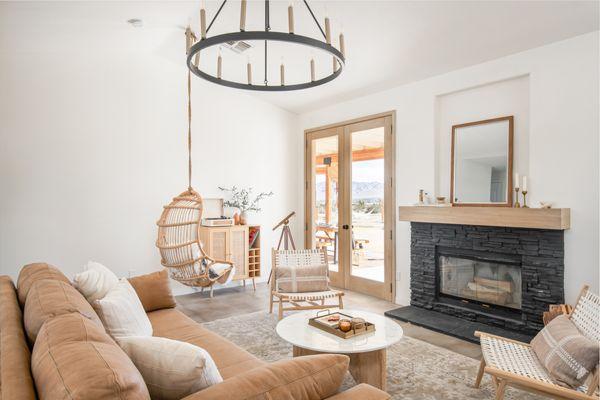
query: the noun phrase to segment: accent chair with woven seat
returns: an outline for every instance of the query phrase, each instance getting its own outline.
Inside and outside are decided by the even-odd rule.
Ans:
[[[342,309],[344,292],[330,288],[328,284],[328,265],[326,249],[310,249],[306,250],[272,250],[272,268],[270,302],[269,312],[272,313],[274,302],[278,303],[278,318],[282,320],[284,311],[336,308]],[[314,276],[307,275],[302,272],[309,269],[314,270],[315,268],[323,272]],[[318,287],[323,290],[304,290],[312,287]],[[334,299],[335,303],[326,303],[330,299]]]
[[[531,345],[482,332],[476,332],[475,335],[479,337],[483,356],[474,387],[479,387],[484,373],[491,375],[493,383],[496,389],[496,400],[503,399],[506,387],[510,386],[555,398],[564,399],[599,400],[599,389],[598,364],[590,373],[586,383],[576,388],[572,388],[560,384],[549,372],[538,358]],[[600,297],[591,292],[586,285],[581,292],[572,313],[568,317],[582,335],[595,342],[600,341]]]

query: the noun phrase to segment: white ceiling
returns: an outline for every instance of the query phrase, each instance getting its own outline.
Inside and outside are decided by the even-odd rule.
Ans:
[[[345,70],[338,79],[321,87],[295,92],[251,94],[293,112],[301,113],[327,104],[378,91],[393,86],[415,81],[599,29],[599,1],[366,1],[309,1],[321,21],[326,13],[330,16],[335,39],[342,29],[345,36],[348,62]],[[184,63],[182,28],[188,24],[197,27],[199,2],[94,1],[40,2],[0,2],[0,51],[80,51],[86,47],[96,52],[113,51],[149,51],[178,63]],[[277,66],[282,58],[286,66],[286,83],[308,77],[310,53],[296,47],[290,50],[273,46],[270,81],[279,81]],[[209,35],[235,30],[239,23],[239,0],[229,0]],[[224,76],[244,81],[247,58],[223,50]],[[301,1],[294,0],[296,32],[317,38],[319,33]],[[290,1],[271,1],[271,25],[273,30],[287,31],[287,7]],[[264,1],[249,1],[247,31],[264,27]],[[262,81],[262,52],[254,48],[249,51],[255,81]],[[317,74],[322,74],[331,69],[331,59],[316,52]],[[207,52],[203,58],[204,68],[214,73],[216,66],[213,56]],[[207,13],[210,21],[221,1],[206,1]],[[144,19],[144,28],[132,29],[125,21],[130,18]]]

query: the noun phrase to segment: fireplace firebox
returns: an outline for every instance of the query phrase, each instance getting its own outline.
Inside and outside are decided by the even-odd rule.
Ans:
[[[466,303],[472,302],[488,308],[501,307],[521,311],[522,292],[521,265],[516,263],[496,262],[473,257],[438,254],[437,262],[438,268],[438,297],[445,296],[458,299]]]

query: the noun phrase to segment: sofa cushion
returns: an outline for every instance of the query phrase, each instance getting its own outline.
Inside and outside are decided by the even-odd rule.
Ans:
[[[69,279],[57,268],[47,263],[32,263],[23,267],[19,273],[17,283],[18,293],[18,297],[21,307],[25,306],[26,298],[32,285],[38,280],[45,279],[58,280],[66,283],[70,283]]]
[[[118,343],[125,352],[131,359],[142,375],[153,400],[177,400],[213,385],[223,381],[214,362],[206,350],[189,343],[161,337],[148,337],[132,336],[119,339]]]
[[[135,291],[129,282],[123,278],[118,283],[104,298],[94,301],[93,306],[102,321],[107,332],[115,339],[130,336],[152,336],[152,326]]]
[[[27,335],[31,344],[35,342],[38,333],[45,321],[55,316],[71,313],[78,313],[93,321],[103,330],[102,323],[90,304],[86,300],[76,289],[69,284],[59,280],[50,280],[46,279],[34,282],[27,297],[24,310],[24,324]]]
[[[15,400],[35,400],[35,393],[30,368],[30,359],[31,355],[26,340],[22,323],[22,313],[17,298],[16,290],[12,281],[8,276],[0,276],[0,304],[2,308],[0,315],[0,378],[1,398]]]
[[[45,400],[72,399],[92,400],[109,399],[138,400],[150,398],[147,388],[141,375],[132,362],[116,343],[100,328],[88,319],[79,314],[72,313],[55,317],[47,321],[40,331],[33,349],[31,365],[36,387],[40,398]]]
[[[163,270],[143,275],[133,277],[128,279],[130,283],[135,290],[146,312],[154,311],[165,308],[172,308],[176,306],[175,300],[172,293],[167,269],[163,269]]]
[[[93,261],[89,261],[85,266],[83,271],[75,275],[73,279],[73,286],[91,303],[94,301],[102,298],[118,284],[119,279],[113,272],[103,265]]]
[[[219,384],[210,387],[185,398],[185,400],[243,400],[247,399],[258,400],[316,400],[325,399],[337,393],[347,371],[349,363],[349,357],[345,355],[331,354],[305,356],[287,360],[278,361],[262,367],[254,369],[226,380]]]
[[[254,368],[265,365],[265,363],[246,351],[240,348],[231,342],[213,332],[206,329],[176,309],[165,309],[147,313],[153,327],[154,335],[187,342],[195,345],[207,350],[215,362],[223,379],[227,379],[231,377]]]

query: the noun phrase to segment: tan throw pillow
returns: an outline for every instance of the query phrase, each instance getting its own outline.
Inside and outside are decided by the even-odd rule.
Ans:
[[[67,314],[50,319],[42,327],[32,352],[31,367],[39,399],[50,400],[103,400],[110,399],[133,400],[150,400],[148,390],[140,373],[122,349],[98,326],[79,314]]]
[[[102,321],[106,330],[112,337],[116,339],[129,336],[152,336],[153,331],[152,326],[135,291],[129,282],[123,278],[119,282],[112,290],[108,292],[104,298],[97,300],[92,304]]]
[[[198,400],[271,399],[316,400],[325,399],[337,393],[348,368],[350,358],[346,355],[324,354],[322,355],[305,356],[286,360],[278,361],[262,367],[258,367],[232,377],[217,385],[212,386],[197,393],[190,398]]]
[[[316,292],[329,290],[328,281],[328,272],[327,267],[324,263],[323,265],[305,266],[288,266],[276,268],[276,279],[278,290],[282,292],[296,293],[309,292]]]
[[[167,269],[160,271],[134,277],[128,279],[130,283],[135,290],[146,312],[167,308],[172,308],[176,306],[175,300],[172,294]]]
[[[575,388],[581,386],[592,369],[599,363],[599,344],[582,335],[565,314],[555,318],[535,336],[531,343],[532,348],[541,363],[559,384]]]
[[[127,353],[142,375],[153,400],[178,400],[198,391],[218,383],[223,380],[213,360],[206,350],[189,343],[161,337],[127,337],[118,340],[119,345]]]

